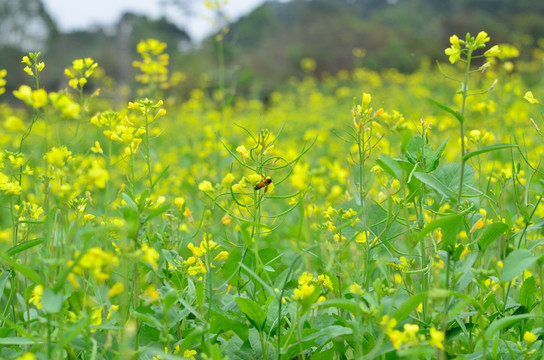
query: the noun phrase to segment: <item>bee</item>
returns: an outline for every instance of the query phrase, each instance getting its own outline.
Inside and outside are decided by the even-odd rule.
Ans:
[[[264,192],[266,193],[269,185],[273,182],[272,181],[271,177],[266,177],[263,175],[261,175],[261,181],[253,188],[256,190],[258,190],[264,187]]]

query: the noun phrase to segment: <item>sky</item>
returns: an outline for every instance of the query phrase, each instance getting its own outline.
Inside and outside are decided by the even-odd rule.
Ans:
[[[155,18],[165,15],[175,24],[186,29],[194,40],[199,41],[214,30],[213,26],[210,21],[205,19],[205,15],[212,17],[211,11],[205,8],[203,0],[188,0],[195,3],[194,14],[190,17],[184,15],[175,7],[170,6],[166,7],[160,6],[161,0],[94,0],[90,1],[76,0],[43,0],[48,11],[57,23],[60,31],[68,31],[85,29],[93,25],[114,25],[125,11],[129,11],[140,14],[145,14]],[[227,15],[231,17],[233,20],[248,13],[266,0],[229,0],[224,8]]]

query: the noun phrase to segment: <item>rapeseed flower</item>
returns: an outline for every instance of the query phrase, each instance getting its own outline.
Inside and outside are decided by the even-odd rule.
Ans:
[[[43,305],[42,305],[41,301],[43,293],[43,289],[44,290],[42,285],[38,284],[39,285],[36,285],[32,291],[32,295],[28,301],[29,304],[34,303],[37,309],[41,309]]]

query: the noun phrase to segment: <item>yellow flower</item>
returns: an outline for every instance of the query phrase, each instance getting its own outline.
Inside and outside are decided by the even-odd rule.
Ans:
[[[303,274],[299,277],[298,282],[299,285],[302,285],[311,283],[313,279],[313,274],[311,273],[303,272]]]
[[[5,91],[5,86],[7,83],[7,81],[5,79],[5,78],[7,74],[7,70],[3,69],[1,69],[0,72],[0,95],[4,93]]]
[[[327,275],[319,275],[318,278],[318,284],[322,284],[324,287],[330,289],[332,292],[333,290],[333,285],[331,280],[329,276]]]
[[[145,242],[142,246],[142,252],[141,259],[145,262],[151,265],[154,270],[157,270],[158,267],[157,260],[160,256],[158,252],[152,247],[150,246],[146,243]]]
[[[210,181],[204,180],[206,181],[202,181],[198,186],[198,188],[200,191],[207,192],[213,192],[214,190],[212,183]]]
[[[433,327],[430,330],[430,336],[429,345],[438,349],[443,350],[444,348],[443,344],[445,336],[443,332]]]
[[[13,116],[7,116],[3,124],[3,125],[8,131],[24,133],[26,129],[23,122],[19,117]]]
[[[247,160],[245,159],[249,158],[249,153],[245,146],[243,145],[236,147],[236,151],[239,153],[243,160]]]
[[[95,141],[94,146],[90,148],[92,152],[97,153],[103,154],[103,151],[99,142],[97,141]]]
[[[90,183],[97,187],[102,189],[105,188],[106,184],[109,179],[109,175],[108,171],[101,166],[99,162],[95,160],[92,163],[91,169],[89,169],[88,174],[88,179]]]
[[[36,360],[36,356],[33,354],[35,353],[27,352],[21,356],[18,357],[14,360]]]
[[[294,290],[293,295],[293,300],[298,301],[302,301],[309,297],[309,296],[313,294],[315,287],[314,285],[307,284],[303,284]]]
[[[405,340],[405,334],[402,332],[398,330],[391,330],[387,335],[389,336],[390,340],[394,347],[398,350],[402,345]]]
[[[32,295],[28,301],[28,303],[34,303],[37,308],[41,310],[42,306],[41,300],[43,293],[43,286],[38,284],[34,288],[32,292]]]
[[[96,309],[95,309],[91,315],[91,324],[95,326],[100,326],[102,323],[102,311],[103,307],[102,306]]]
[[[485,57],[495,57],[499,55],[500,55],[501,51],[500,52],[500,48],[498,45],[494,45],[494,46],[487,50],[484,54]]]
[[[108,297],[111,298],[112,298],[120,294],[124,291],[124,287],[123,283],[119,282],[113,285],[108,292]]]
[[[474,42],[474,45],[478,48],[484,47],[486,43],[490,41],[490,39],[488,35],[485,31],[480,31],[482,32],[479,32]]]
[[[58,168],[62,168],[66,165],[67,161],[71,160],[72,152],[67,149],[65,145],[60,147],[54,147],[43,156],[44,160],[46,160],[49,164],[53,165]]]
[[[529,344],[531,344],[537,340],[537,339],[536,335],[531,332],[527,331],[526,330],[523,336],[523,339]]]
[[[228,260],[229,253],[226,251],[221,251],[214,259],[214,261]]]
[[[364,292],[359,284],[355,283],[349,286],[349,292],[355,295],[363,296]]]
[[[452,64],[459,60],[461,55],[460,43],[459,39],[456,35],[452,35],[450,38],[451,47],[446,49],[445,50],[445,54],[449,56],[449,60]]]
[[[198,353],[194,350],[185,350],[183,353],[183,357],[187,359],[194,360],[195,360],[194,354],[195,355]]]
[[[534,98],[533,93],[531,91],[527,91],[524,96],[523,98],[529,102],[529,103],[534,104],[538,104],[539,102],[538,100]]]
[[[365,110],[371,102],[371,95],[367,93],[363,93],[362,100],[362,105]]]
[[[159,299],[160,295],[155,286],[153,285],[151,285],[147,287],[143,294],[143,297],[147,299],[148,301],[153,302]]]
[[[182,197],[177,197],[174,199],[174,203],[180,212],[182,210],[185,203],[185,199]]]
[[[481,217],[472,227],[470,231],[471,233],[477,230],[481,230],[485,225],[485,223],[483,219]]]

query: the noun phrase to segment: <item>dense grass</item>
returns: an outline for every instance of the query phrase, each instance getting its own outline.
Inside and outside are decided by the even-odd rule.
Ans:
[[[230,84],[194,89],[188,99],[170,98],[168,88],[175,82],[168,73],[164,46],[159,41],[142,41],[138,100],[116,106],[107,92],[91,92],[105,80],[92,59],[76,60],[66,72],[67,89],[57,93],[40,88],[41,59],[36,53],[23,58],[31,87],[22,86],[15,94],[27,107],[1,104],[0,157],[0,357],[10,359],[273,359],[364,359],[420,358],[499,359],[543,357],[544,273],[542,257],[542,192],[540,110],[536,100],[544,91],[540,84],[528,89],[522,78],[541,77],[542,49],[535,49],[533,62],[516,62],[514,47],[503,45],[498,56],[483,57],[486,40],[482,34],[460,45],[461,61],[437,65],[424,63],[418,72],[407,75],[393,70],[377,73],[362,68],[318,79],[312,76],[312,60],[304,60],[305,79],[294,79],[266,102],[234,96]],[[448,55],[456,56],[456,39]]]

